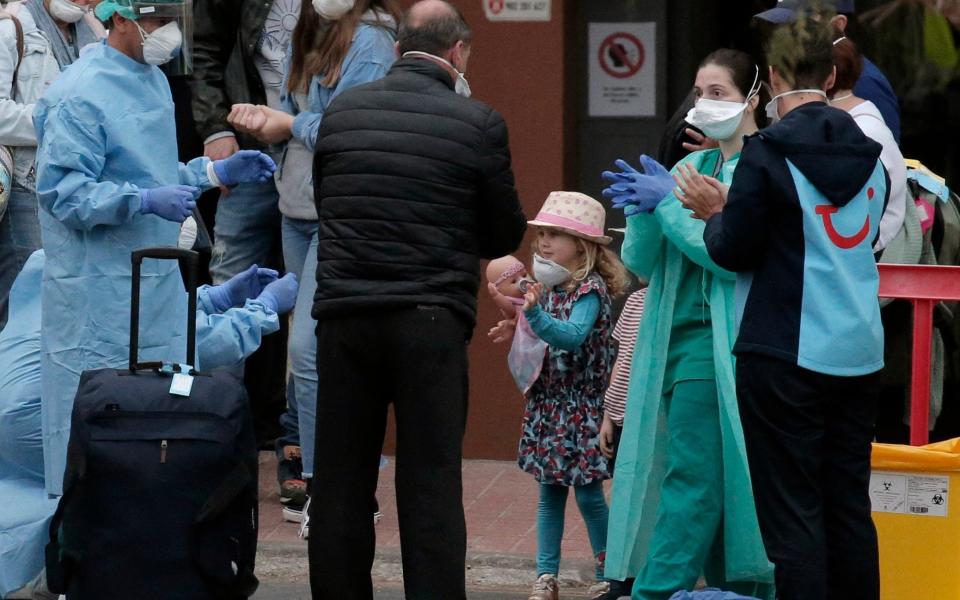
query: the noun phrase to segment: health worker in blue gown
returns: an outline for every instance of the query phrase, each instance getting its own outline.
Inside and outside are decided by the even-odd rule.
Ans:
[[[61,494],[72,405],[81,372],[88,369],[124,366],[128,355],[131,270],[130,253],[144,247],[176,245],[180,223],[191,214],[203,189],[269,180],[276,166],[271,159],[258,151],[242,151],[220,162],[201,157],[184,164],[178,162],[173,99],[165,76],[158,66],[176,58],[177,71],[189,68],[190,47],[183,47],[183,39],[190,40],[192,8],[185,0],[165,1],[105,0],[96,6],[97,17],[109,23],[109,36],[103,43],[92,46],[51,86],[35,107],[34,120],[38,138],[37,187],[43,244],[46,256],[42,288],[42,413],[46,491],[52,495]],[[142,272],[140,360],[184,361],[186,305],[183,301],[184,287],[175,261],[145,261]]]

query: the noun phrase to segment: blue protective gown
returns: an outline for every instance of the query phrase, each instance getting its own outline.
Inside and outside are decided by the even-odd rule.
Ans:
[[[137,62],[104,43],[89,48],[47,91],[35,107],[34,120],[38,138],[37,187],[43,244],[46,254],[42,299],[43,428],[46,489],[51,494],[61,494],[72,404],[82,370],[123,366],[128,358],[131,251],[144,247],[176,245],[180,225],[157,216],[140,214],[140,189],[182,183],[204,189],[212,187],[206,173],[208,158],[196,159],[185,165],[178,162],[173,103],[167,80],[159,68]],[[175,261],[145,261],[142,269],[140,359],[184,362],[186,307],[182,301],[184,289]]]
[[[6,327],[0,332],[0,500],[0,599],[27,584],[39,573],[43,565],[43,549],[48,537],[49,520],[57,507],[57,499],[49,499],[44,487],[44,461],[41,431],[41,285],[45,253],[41,250],[32,255],[14,283],[10,296],[10,318]],[[272,310],[256,300],[247,300],[245,306],[218,313],[210,304],[206,285],[200,289],[196,316],[198,361],[204,370],[237,365],[259,347],[262,336],[279,330],[279,318]]]

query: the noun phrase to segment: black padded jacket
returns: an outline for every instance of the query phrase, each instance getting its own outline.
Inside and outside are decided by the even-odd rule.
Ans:
[[[399,60],[383,79],[344,92],[329,105],[321,125],[313,166],[315,199],[319,218],[317,285],[312,314],[318,321],[349,314],[421,305],[446,306],[472,327],[475,323],[480,259],[500,257],[516,250],[527,227],[514,185],[506,124],[497,112],[483,103],[456,95],[451,75],[436,63],[418,57]]]

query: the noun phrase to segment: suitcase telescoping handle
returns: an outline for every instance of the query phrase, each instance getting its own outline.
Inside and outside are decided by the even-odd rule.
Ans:
[[[187,342],[186,363],[195,367],[197,291],[199,256],[198,252],[172,247],[157,247],[136,250],[132,254],[132,289],[131,302],[129,370],[135,371],[149,367],[138,362],[138,353],[140,310],[140,284],[141,266],[144,259],[175,260],[182,264],[186,263],[187,278],[186,285],[188,296],[187,329]]]

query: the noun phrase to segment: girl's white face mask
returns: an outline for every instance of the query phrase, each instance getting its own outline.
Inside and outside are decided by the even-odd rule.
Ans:
[[[753,98],[759,91],[759,69],[757,68],[755,79],[745,100],[740,102],[702,98],[697,101],[694,107],[688,112],[685,121],[703,131],[706,136],[719,141],[728,140],[734,136],[739,128],[746,109]]]
[[[794,90],[783,93],[773,97],[769,103],[765,106],[766,115],[770,120],[770,124],[774,124],[780,121],[781,119],[779,112],[779,100],[784,97],[791,95],[806,93],[816,94],[821,96],[827,101],[827,94],[823,90],[817,89],[804,89],[802,90]]]
[[[542,257],[536,253],[533,258],[533,270],[536,280],[548,289],[561,285],[569,281],[572,275],[569,270],[555,262]]]
[[[472,92],[464,74],[457,69],[448,61],[436,55],[418,51],[408,51],[402,55],[402,59],[411,56],[419,56],[432,58],[448,66],[457,73],[457,78],[455,84],[455,92],[459,95],[466,97],[470,97]]]

